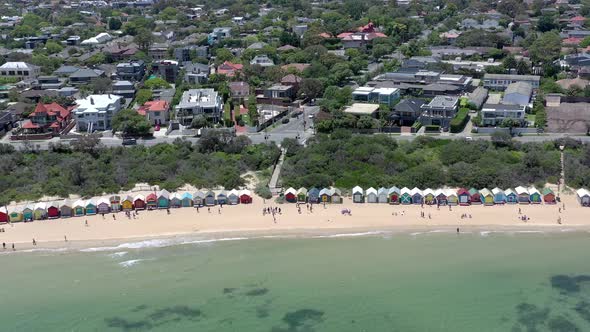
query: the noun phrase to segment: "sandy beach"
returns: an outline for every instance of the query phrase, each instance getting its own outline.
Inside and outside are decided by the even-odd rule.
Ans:
[[[137,240],[192,235],[200,235],[213,238],[226,237],[237,237],[251,235],[309,235],[382,231],[391,230],[403,232],[424,231],[454,231],[459,227],[461,231],[488,230],[590,230],[590,209],[579,206],[574,195],[562,195],[562,202],[557,205],[537,205],[453,206],[451,211],[448,206],[436,206],[373,204],[354,204],[348,197],[339,205],[314,205],[312,213],[302,204],[300,214],[295,204],[277,204],[270,200],[255,198],[253,204],[206,208],[185,208],[171,209],[169,216],[166,210],[140,211],[135,219],[126,217],[124,213],[110,214],[103,216],[99,215],[0,225],[6,232],[0,232],[0,242],[5,242],[8,249],[14,243],[17,249],[33,248],[32,239],[36,241],[36,248],[45,248],[70,246],[75,247],[86,247],[115,244],[133,239]],[[281,208],[281,213],[276,215],[276,223],[271,214],[263,215],[262,210],[267,207]],[[351,216],[341,214],[342,209],[351,209]],[[520,219],[526,215],[529,220],[525,222]],[[562,224],[556,223],[561,216]]]

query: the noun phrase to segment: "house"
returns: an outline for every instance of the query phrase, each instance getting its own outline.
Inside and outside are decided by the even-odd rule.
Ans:
[[[357,186],[352,189],[352,195],[354,204],[355,203],[364,203],[365,199],[364,196],[364,192],[362,188],[358,186]]]
[[[199,63],[190,63],[184,66],[185,73],[184,77],[184,81],[190,84],[205,84],[208,80],[210,69],[208,65]]]
[[[481,202],[482,203],[487,206],[495,205],[494,204],[494,200],[495,196],[494,195],[491,191],[486,188],[483,189],[479,191]]]
[[[46,219],[47,217],[47,207],[46,203],[42,202],[39,202],[34,205],[33,216],[34,220],[39,220]]]
[[[152,63],[152,72],[160,76],[169,83],[175,83],[177,76],[179,72],[179,62],[172,60],[160,60]]]
[[[553,190],[547,187],[546,187],[542,190],[542,194],[543,202],[546,204],[556,204],[556,196],[553,191]]]
[[[85,213],[85,201],[81,200],[76,200],[78,201],[74,202],[72,207],[73,209],[74,216],[83,216]]]
[[[388,193],[388,189],[384,187],[380,187],[377,192],[378,198],[378,203],[388,203],[389,197]]]
[[[169,119],[169,102],[162,100],[155,100],[153,101],[148,101],[138,108],[137,111],[139,114],[145,116],[150,123],[155,126],[159,126],[166,125]]]
[[[193,207],[197,208],[202,206],[205,205],[205,201],[206,193],[202,191],[198,191],[193,194]]]
[[[410,192],[410,193],[412,197],[412,203],[418,205],[423,204],[424,202],[424,196],[421,190],[415,187]]]
[[[54,102],[50,104],[46,104],[38,103],[33,112],[29,114],[29,119],[22,124],[21,127],[26,133],[30,134],[51,133],[55,135],[59,135],[59,133],[67,127],[71,120],[71,111]]]
[[[281,78],[280,83],[282,85],[293,86],[293,87],[296,93],[297,92],[302,81],[302,77],[293,74],[289,74]]]
[[[493,90],[498,90],[502,91],[507,89],[510,84],[518,82],[525,82],[530,84],[533,90],[538,90],[540,83],[540,76],[534,75],[520,75],[498,74],[489,74],[485,73],[483,79],[483,83],[484,87]]]
[[[34,205],[32,204],[27,204],[23,209],[23,220],[26,221],[32,221],[34,217]]]
[[[62,88],[65,84],[65,79],[57,77],[58,76],[39,76],[37,79],[37,87],[43,90],[48,89],[52,89],[56,90]]]
[[[214,192],[209,190],[210,191],[205,192],[204,202],[206,206],[212,206],[216,205],[217,202],[216,197]]]
[[[319,197],[320,195],[320,202],[323,203],[331,203],[332,191],[329,189],[331,188],[322,188],[324,189],[320,190]]]
[[[482,126],[496,126],[501,125],[504,120],[510,119],[520,125],[524,124],[526,120],[526,106],[505,104],[483,104],[481,111]]]
[[[112,46],[103,47],[102,52],[104,53],[115,61],[119,61],[125,59],[133,57],[139,52],[139,47],[135,44],[123,45],[119,43]]]
[[[311,203],[316,203],[316,204],[320,203],[320,196],[319,198],[320,190],[317,188],[313,187],[309,189],[308,194],[308,202]]]
[[[272,59],[271,59],[266,55],[256,55],[250,62],[251,65],[258,65],[262,67],[270,67],[275,65]]]
[[[530,202],[530,196],[529,191],[525,188],[521,186],[515,188],[515,191],[517,195],[518,203],[521,204],[529,204]]]
[[[284,196],[286,201],[292,203],[296,203],[297,201],[297,192],[294,188],[290,187],[285,191]]]
[[[421,105],[421,114],[419,120],[423,125],[436,125],[445,129],[449,128],[451,120],[455,117],[458,108],[459,98],[454,96],[436,96],[427,104]]]
[[[70,84],[77,85],[87,84],[91,83],[91,81],[100,77],[105,77],[104,71],[97,69],[80,68],[80,69],[73,73],[69,76],[69,80]]]
[[[1,206],[0,209],[0,223],[5,223],[9,221],[9,215],[8,211],[5,206]]]
[[[143,195],[139,194],[133,198],[133,205],[136,211],[137,210],[143,210],[147,208],[146,199]]]
[[[368,188],[365,193],[367,203],[378,203],[378,193],[376,189],[372,187]]]
[[[84,207],[86,215],[96,215],[97,213],[97,203],[95,199],[91,198],[85,202],[85,206]]]
[[[365,116],[376,117],[377,111],[379,110],[380,106],[379,104],[371,104],[353,103],[351,106],[347,107],[344,111],[344,113],[350,114],[361,117],[361,116]]]
[[[468,190],[464,188],[460,188],[457,192],[459,206],[460,205],[464,206],[472,204],[471,203],[471,196]]]
[[[469,189],[470,199],[471,204],[477,204],[475,205],[482,204],[482,198],[480,193],[479,190],[478,190],[474,188]]]
[[[433,190],[429,188],[427,188],[422,192],[423,198],[423,203],[428,204],[426,205],[431,205],[435,204],[436,200],[436,198]]]
[[[134,206],[133,205],[133,197],[129,195],[128,195],[122,200],[121,205],[121,207],[123,211],[129,211],[133,210]]]
[[[332,187],[330,188],[331,194],[331,203],[335,204],[339,204],[343,203],[343,200],[341,190],[337,188]]]
[[[180,194],[176,192],[175,192],[170,195],[170,199],[169,203],[171,208],[180,208],[182,205],[182,198]]]
[[[233,77],[238,74],[237,73],[241,72],[243,68],[243,64],[235,64],[231,62],[227,61],[225,61],[225,62],[217,67],[217,74],[222,75],[224,75],[229,77]]]
[[[533,186],[534,187],[529,187],[528,189],[530,200],[531,203],[536,204],[541,204],[542,202],[542,196],[540,192]]]
[[[448,198],[446,194],[445,190],[441,189],[437,189],[434,193],[435,199],[437,206],[443,205],[447,205],[448,203]]]
[[[80,68],[76,66],[64,65],[62,65],[51,74],[61,77],[68,77],[79,70]]]
[[[421,107],[425,104],[424,100],[415,98],[411,98],[407,99],[402,99],[399,103],[395,105],[392,113],[389,120],[396,121],[401,125],[404,126],[410,126],[416,122],[419,118],[422,112]]]
[[[73,204],[71,200],[67,199],[66,199],[62,201],[60,205],[60,217],[63,218],[71,217],[74,215],[73,210]]]
[[[297,190],[297,202],[302,203],[308,202],[307,201],[307,189],[303,187],[302,187]]]
[[[182,63],[193,60],[193,56],[201,58],[207,58],[209,54],[209,46],[203,46],[189,45],[191,46],[178,47],[174,49],[174,57],[178,62]]]
[[[168,45],[166,44],[159,44],[155,43],[157,44],[152,44],[148,49],[148,56],[152,58],[155,61],[163,60],[167,58],[168,56]]]
[[[103,197],[102,197],[98,199],[97,204],[97,210],[99,214],[105,214],[110,212],[110,203],[108,199]]]
[[[181,197],[181,206],[184,207],[189,207],[193,206],[193,196],[191,193],[187,192],[185,192]]]
[[[372,44],[375,39],[380,38],[385,38],[388,36],[379,31],[372,21],[367,24],[367,25],[357,28],[356,31],[350,32],[345,32],[338,35],[337,36],[341,41],[344,49],[353,48],[363,48],[363,49]]]
[[[130,99],[134,98],[136,90],[135,91],[135,86],[132,82],[123,80],[121,81],[114,81],[112,84],[112,93],[119,96]]]
[[[176,117],[182,125],[190,125],[194,117],[198,115],[202,115],[206,117],[208,121],[215,123],[219,122],[223,109],[223,103],[220,95],[213,89],[191,89],[183,93],[180,103],[175,108]]]
[[[15,78],[20,80],[31,79],[37,78],[40,74],[41,71],[39,66],[34,65],[23,62],[7,62],[0,66],[0,78]]]
[[[158,209],[158,195],[157,197],[156,193],[151,193],[146,196],[146,206],[148,210]]]
[[[218,27],[213,29],[213,30],[208,36],[207,40],[209,45],[217,44],[225,39],[229,38],[231,37],[232,29],[231,27]]]
[[[518,203],[518,197],[517,193],[513,190],[509,188],[504,191],[504,194],[506,198],[506,203],[510,204],[514,204]]]
[[[146,70],[146,66],[144,60],[134,60],[132,61],[120,63],[116,65],[116,75],[118,79],[132,81],[140,81],[144,77]]]
[[[170,206],[170,194],[167,190],[163,189],[158,192],[157,197],[157,207],[160,209],[169,208]],[[148,202],[149,204],[149,199]]]
[[[22,222],[24,218],[23,215],[23,211],[22,213],[23,208],[19,206],[11,208],[12,209],[8,211],[8,221],[12,222],[10,223],[18,222]]]
[[[404,205],[412,204],[412,196],[411,191],[409,188],[405,187],[400,190],[400,203]]]
[[[236,205],[240,203],[240,200],[239,193],[236,189],[232,189],[228,194],[228,204],[232,205]]]
[[[502,104],[526,106],[529,105],[533,90],[531,83],[519,81],[514,83],[509,84],[504,93],[502,100]]]
[[[268,44],[264,42],[254,42],[245,49],[256,50],[261,50],[266,47],[268,46]]]
[[[302,37],[308,29],[308,25],[306,24],[302,24],[300,25],[294,25],[292,28],[293,33],[300,37]]]
[[[446,32],[440,34],[439,37],[448,44],[450,45],[454,45],[454,44],[457,39],[462,33],[459,31],[453,29]]]
[[[235,100],[242,101],[243,99],[248,97],[250,92],[250,87],[248,83],[246,82],[241,81],[237,82],[229,82],[230,97]]]
[[[107,33],[103,32],[95,36],[80,42],[80,45],[85,46],[94,46],[105,43],[111,40],[112,36]]]
[[[391,107],[400,99],[400,89],[394,88],[378,88],[366,86],[364,87],[360,87],[353,91],[352,98],[354,101],[361,102],[374,103],[387,105]]]
[[[587,190],[582,188],[578,190],[577,189],[576,193],[578,201],[581,205],[585,207],[589,207],[590,205],[590,192]]]
[[[394,186],[388,190],[388,199],[390,204],[396,204],[396,205],[400,203],[400,189]]]
[[[271,104],[273,100],[283,100],[290,101],[294,100],[296,96],[296,92],[294,87],[289,85],[274,84],[270,87],[265,89],[263,93],[265,99],[271,100]]]
[[[248,204],[252,203],[252,196],[250,191],[245,189],[240,192],[240,203],[243,204]]]
[[[506,196],[504,192],[504,191],[497,187],[492,190],[493,198],[493,200],[494,204],[505,204],[506,202]]]
[[[94,131],[101,131],[111,129],[112,120],[113,116],[121,110],[122,106],[123,98],[119,96],[108,94],[104,94],[100,95],[90,95],[85,98],[76,100],[77,107],[73,111],[74,117],[76,120],[76,127],[78,132],[86,132],[90,133]]]

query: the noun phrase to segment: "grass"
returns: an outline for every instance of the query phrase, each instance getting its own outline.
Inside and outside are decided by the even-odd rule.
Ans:
[[[223,115],[224,121],[228,122],[232,120],[230,107],[229,103],[226,103],[224,106],[224,113]]]
[[[533,123],[534,123],[536,119],[536,115],[534,114],[526,114],[525,117],[526,121]]]

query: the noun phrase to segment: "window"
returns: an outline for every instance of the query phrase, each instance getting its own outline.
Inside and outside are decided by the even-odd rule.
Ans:
[[[154,116],[159,117],[161,112],[157,111],[158,112],[154,112]]]

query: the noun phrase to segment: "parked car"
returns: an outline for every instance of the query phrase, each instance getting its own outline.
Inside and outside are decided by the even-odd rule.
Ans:
[[[122,145],[135,145],[137,144],[137,140],[134,138],[123,138]]]

